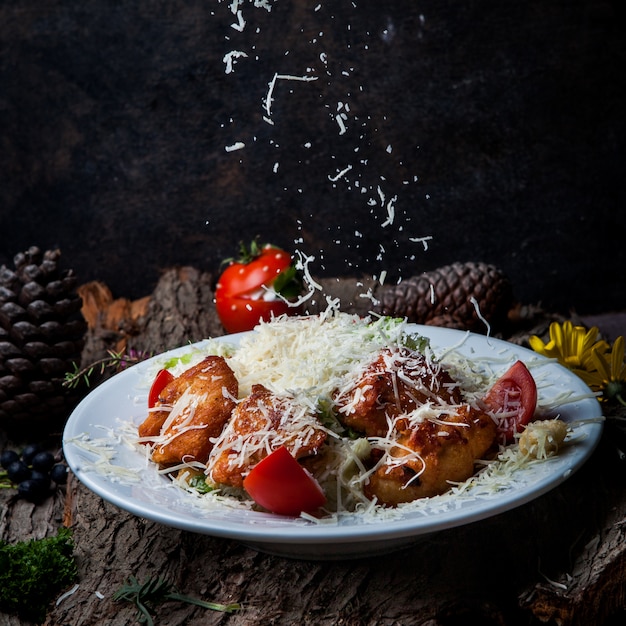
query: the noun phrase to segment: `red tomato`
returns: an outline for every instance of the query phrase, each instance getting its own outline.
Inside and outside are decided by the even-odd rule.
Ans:
[[[148,407],[153,408],[156,404],[162,391],[168,383],[174,380],[174,376],[167,369],[161,369],[157,374],[151,386],[148,397]]]
[[[260,461],[250,472],[244,480],[243,485],[248,494],[260,505],[271,512],[282,515],[296,516],[303,512],[313,512],[326,502],[326,498],[321,488],[317,482],[298,462],[284,446],[282,446]]]
[[[523,362],[517,360],[509,370],[498,379],[484,399],[485,403],[498,419],[498,432],[505,437],[506,442],[513,442],[515,432],[521,432],[524,426],[530,422],[534,415],[537,403],[537,391],[536,384],[530,372]]]
[[[250,252],[243,254],[241,259],[232,261],[220,277],[216,286],[215,297],[217,312],[221,322],[227,332],[232,333],[252,330],[261,320],[268,321],[272,315],[277,316],[287,313],[294,313],[295,309],[282,299],[278,294],[288,299],[299,295],[301,286],[297,273],[293,265],[291,256],[283,250],[268,244],[260,248],[253,243]]]

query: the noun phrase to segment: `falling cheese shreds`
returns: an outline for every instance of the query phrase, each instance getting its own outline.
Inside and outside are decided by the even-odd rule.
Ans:
[[[344,113],[338,113],[335,117],[335,119],[338,125],[340,130],[339,133],[341,135],[345,134],[347,130],[347,128],[345,124],[345,120],[347,120],[347,115]]]
[[[491,327],[489,323],[486,319],[482,314],[480,310],[479,304],[477,300],[474,296],[470,296],[470,301],[474,308],[477,316],[480,321],[485,325],[486,329],[486,335],[487,337],[491,336]]]
[[[334,176],[330,176],[330,174],[328,177],[331,182],[335,182],[337,181],[344,176],[352,169],[352,165],[349,165],[340,171]]]
[[[226,152],[231,152],[240,150],[244,148],[246,143],[239,141],[232,144],[224,147]]]
[[[247,53],[242,51],[234,50],[224,54],[223,61],[225,65],[225,73],[228,74],[232,73],[234,70],[234,65],[239,58],[244,58],[248,57]]]
[[[387,203],[386,207],[387,213],[387,217],[385,221],[380,225],[383,227],[389,226],[393,224],[395,217],[395,203],[397,199],[397,196],[395,196]]]
[[[415,243],[421,243],[423,246],[424,251],[428,251],[428,242],[432,240],[434,238],[431,236],[426,236],[422,237],[409,237],[409,241]]]
[[[246,23],[241,10],[237,10],[236,14],[237,20],[237,22],[230,25],[233,29],[238,31],[242,33],[245,27]]]
[[[263,107],[265,111],[265,115],[263,119],[268,123],[272,123],[271,119],[272,113],[273,94],[277,81],[281,80],[307,82],[319,80],[317,76],[310,76],[306,75],[302,76],[275,73],[268,84],[268,90],[265,98]]]
[[[254,8],[264,8],[267,12],[271,12],[272,6],[272,0],[248,0],[253,2]],[[231,0],[229,3],[229,8],[232,14],[235,15],[240,11],[240,7],[244,5],[244,0]],[[218,3],[220,3],[224,0],[218,0]]]

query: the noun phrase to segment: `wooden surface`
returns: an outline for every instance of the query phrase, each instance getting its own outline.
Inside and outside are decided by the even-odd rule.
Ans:
[[[79,572],[78,590],[49,610],[48,626],[105,624],[116,626],[136,623],[133,608],[113,602],[112,595],[128,576],[164,575],[186,594],[217,602],[242,602],[242,611],[228,615],[177,603],[163,604],[156,623],[170,626],[210,624],[247,625],[258,624],[385,625],[408,624],[438,626],[471,623],[502,625],[554,624],[570,626],[617,623],[626,606],[626,466],[619,458],[612,429],[583,468],[557,489],[520,508],[486,520],[436,534],[398,552],[369,558],[339,561],[302,561],[263,554],[233,541],[191,534],[137,518],[100,499],[72,477],[66,489],[38,507],[12,497],[3,489],[0,537],[11,541],[54,534],[62,523],[73,528]],[[147,315],[121,332],[93,328],[85,350],[90,359],[112,344],[126,342],[127,347],[162,350],[220,332],[213,314],[208,276],[187,267],[165,274],[147,308]],[[0,613],[0,624],[17,626],[19,619]],[[351,284],[341,283],[346,302],[350,300]]]

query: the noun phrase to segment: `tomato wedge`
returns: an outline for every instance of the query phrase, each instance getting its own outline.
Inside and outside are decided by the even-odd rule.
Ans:
[[[537,401],[537,390],[535,381],[525,364],[521,361],[516,361],[507,372],[498,379],[484,398],[484,402],[497,419],[498,432],[508,444],[513,441],[515,433],[521,432],[524,426],[532,420],[536,409]]]
[[[148,407],[153,408],[159,400],[160,393],[162,392],[166,385],[174,379],[174,376],[167,369],[161,369],[157,374],[151,386],[148,396]]]
[[[298,462],[286,448],[282,446],[274,451],[258,463],[245,478],[243,484],[244,488],[257,504],[274,513],[281,515],[296,516],[303,512],[313,512],[326,502],[326,498],[321,488],[317,482]]]

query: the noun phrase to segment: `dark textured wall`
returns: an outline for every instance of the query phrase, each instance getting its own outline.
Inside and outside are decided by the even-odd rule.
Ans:
[[[102,279],[121,297],[150,294],[162,268],[184,263],[215,272],[222,258],[232,255],[240,239],[262,238],[316,257],[311,269],[317,275],[377,274],[385,268],[391,281],[455,261],[478,260],[496,263],[510,275],[519,299],[584,313],[626,307],[624,283],[626,221],[624,186],[626,45],[622,4],[592,0],[503,0],[273,1],[271,13],[246,0],[239,7],[246,24],[242,31],[233,28],[232,0],[25,0],[0,3],[0,263],[10,263],[15,253],[32,245],[61,247],[65,264],[75,268],[81,280]],[[263,119],[268,85],[275,73],[318,78],[308,82],[277,79],[270,108],[272,125]],[[223,55],[233,50],[246,52],[227,74]],[[246,147],[230,153],[224,149],[240,140]],[[392,224],[387,208],[394,197]]]

